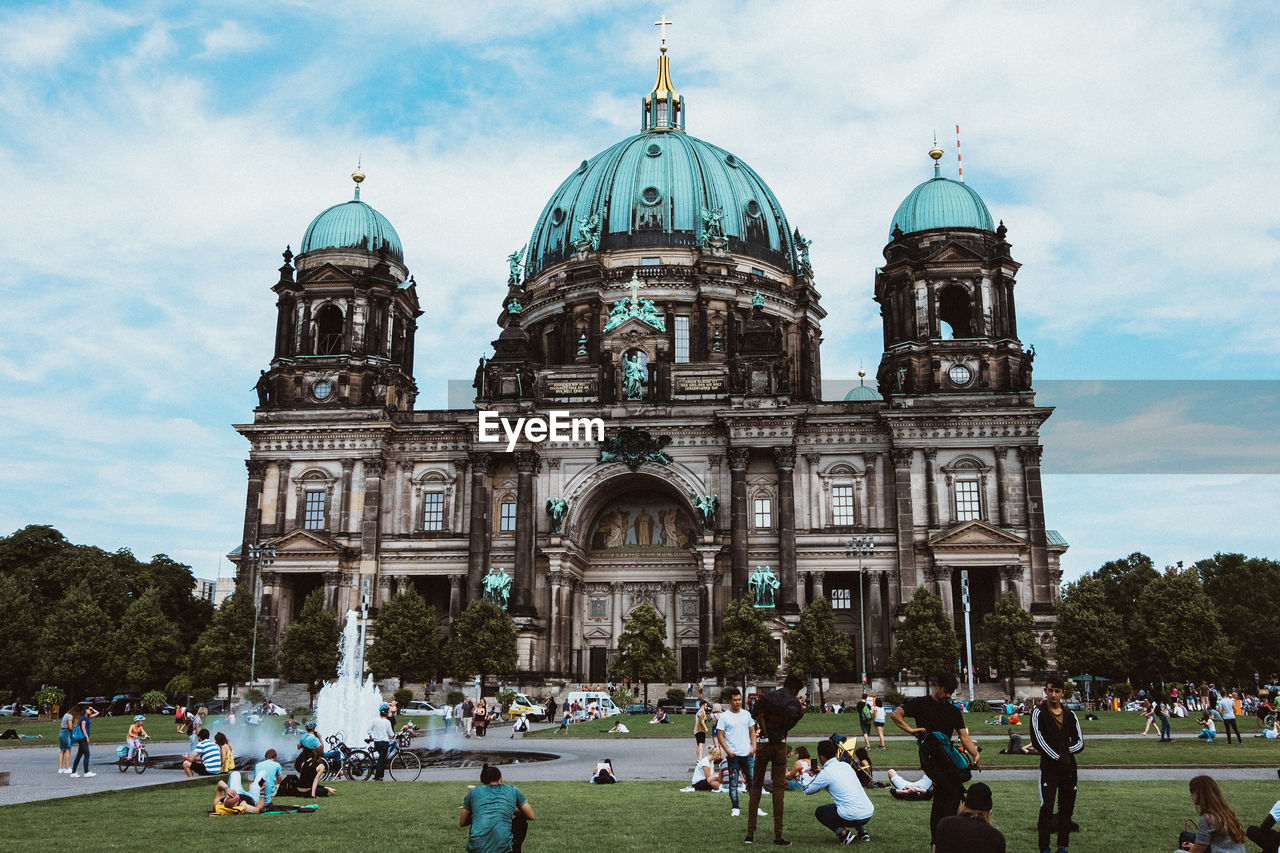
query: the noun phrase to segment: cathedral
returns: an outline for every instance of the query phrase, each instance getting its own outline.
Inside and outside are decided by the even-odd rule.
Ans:
[[[416,339],[421,311],[403,247],[391,223],[361,198],[359,170],[353,198],[319,213],[278,271],[274,355],[259,379],[252,422],[235,427],[250,443],[242,546],[231,554],[239,581],[257,589],[275,642],[314,589],[339,613],[368,603],[374,633],[378,606],[399,591],[415,589],[450,621],[482,594],[497,598],[515,619],[520,678],[602,682],[632,610],[647,601],[663,616],[682,682],[710,677],[706,659],[729,601],[749,595],[784,652],[802,606],[826,595],[856,653],[848,681],[888,676],[896,615],[920,586],[940,594],[947,614],[962,633],[967,606],[977,648],[983,615],[1011,591],[1048,645],[1066,541],[1044,525],[1039,429],[1052,410],[1034,403],[1032,359],[1017,336],[1014,261],[1005,229],[970,185],[942,176],[935,145],[931,177],[911,190],[888,220],[882,266],[867,265],[883,324],[883,352],[873,385],[863,380],[841,401],[821,398],[821,304],[806,238],[789,221],[772,189],[744,160],[686,132],[687,105],[674,86],[664,41],[653,89],[643,96],[640,132],[579,163],[548,200],[524,250],[511,255],[508,281],[492,291],[500,329],[490,348],[438,334]],[[474,404],[467,409],[417,410],[413,366],[418,343],[425,349],[475,347]]]

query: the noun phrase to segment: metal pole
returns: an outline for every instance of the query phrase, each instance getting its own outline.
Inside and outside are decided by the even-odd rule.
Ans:
[[[359,642],[360,668],[360,678],[363,683],[365,675],[364,668],[365,645],[367,633],[367,627],[369,600],[370,580],[366,577],[362,582],[361,607],[361,624]]]
[[[863,555],[872,552],[873,540],[869,535],[863,537],[851,537],[846,543],[846,556],[857,556],[858,560],[859,592],[860,665],[862,683],[865,687],[868,682],[866,663],[865,606]]]
[[[962,601],[964,613],[964,618],[966,649],[966,665],[969,701],[971,705],[975,699],[975,692],[973,672],[970,616],[971,612],[968,570],[961,570]]]
[[[256,643],[258,632],[258,624],[260,616],[261,594],[261,582],[260,575],[255,577],[255,614],[253,630],[253,639],[251,649],[251,669],[250,684],[252,685],[256,680]]]

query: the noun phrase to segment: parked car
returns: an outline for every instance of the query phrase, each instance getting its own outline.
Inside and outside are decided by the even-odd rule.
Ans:
[[[408,703],[398,711],[400,714],[409,715],[419,715],[444,716],[444,708],[438,708],[429,702],[421,700],[415,700]]]
[[[111,715],[121,715],[126,713],[126,704],[133,710],[129,712],[135,714],[141,712],[141,698],[137,696],[129,694],[116,694],[112,699],[108,713]]]
[[[653,704],[639,703],[634,703],[624,706],[624,713],[631,715],[652,715],[656,713],[656,708]]]
[[[29,716],[34,717],[38,715],[38,709],[28,704],[24,703],[21,707],[21,713],[16,716]],[[0,715],[4,715],[15,716],[14,703],[0,707]]]
[[[252,709],[251,713],[261,715],[288,716],[291,711],[283,706],[273,703],[265,703]],[[211,707],[210,713],[215,713]]]
[[[1074,712],[1083,712],[1089,710],[1084,702],[1074,701],[1066,701],[1062,703],[1065,708]]]
[[[689,714],[696,714],[698,711],[702,700],[694,698],[686,698],[683,703],[682,713]]]
[[[92,706],[100,714],[106,714],[111,705],[111,700],[107,697],[101,695],[96,697],[86,697],[76,704]]]

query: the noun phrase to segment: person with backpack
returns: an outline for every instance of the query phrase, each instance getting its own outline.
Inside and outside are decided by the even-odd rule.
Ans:
[[[935,841],[936,827],[943,818],[956,814],[962,800],[963,782],[967,781],[968,773],[958,774],[946,759],[938,757],[935,751],[926,751],[926,745],[934,744],[940,749],[943,741],[950,747],[952,733],[958,734],[964,750],[971,758],[973,767],[980,767],[980,753],[970,735],[960,710],[949,700],[957,687],[957,680],[954,674],[942,673],[929,678],[930,693],[926,696],[914,697],[895,709],[890,717],[897,727],[916,737],[921,746],[921,768],[934,782],[934,795],[930,816],[931,844]],[[906,723],[905,716],[911,716],[917,725],[911,726]]]
[[[1048,852],[1056,799],[1059,811],[1057,817],[1057,848],[1060,853],[1068,848],[1077,788],[1077,772],[1075,755],[1084,748],[1082,732],[1075,714],[1063,705],[1064,683],[1060,676],[1052,675],[1046,680],[1045,699],[1032,713],[1030,729],[1033,744],[1040,753],[1040,807],[1037,825],[1039,849]]]
[[[774,813],[774,845],[788,847],[790,843],[783,838],[783,806],[787,789],[786,777],[790,749],[786,742],[787,734],[804,715],[804,702],[802,698],[804,680],[792,673],[785,678],[784,686],[765,695],[756,701],[753,711],[754,718],[759,727],[759,738],[763,743],[757,743],[748,808],[748,824],[745,842],[752,843],[758,817],[764,814],[758,809],[762,796],[766,765],[771,765],[771,790]]]
[[[874,694],[864,694],[856,706],[861,733],[864,740],[864,744],[869,750],[871,728],[874,718]]]

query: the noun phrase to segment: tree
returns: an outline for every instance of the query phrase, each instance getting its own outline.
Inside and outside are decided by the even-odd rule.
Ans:
[[[1092,574],[1101,582],[1104,596],[1110,609],[1121,616],[1126,636],[1132,636],[1131,619],[1136,610],[1138,600],[1144,589],[1159,576],[1151,558],[1139,552],[1134,552],[1125,558],[1106,562]]]
[[[0,575],[0,628],[0,686],[24,692],[31,689],[37,662],[36,653],[39,645],[32,640],[38,635],[32,601],[16,578]]]
[[[906,670],[923,676],[954,671],[959,657],[959,644],[953,627],[945,615],[941,598],[922,587],[918,587],[912,599],[903,608],[904,619],[895,627],[895,647],[891,656],[891,665],[897,670]]]
[[[642,685],[643,702],[647,703],[647,687],[650,680],[671,681],[676,677],[675,651],[667,646],[666,633],[666,621],[650,602],[645,601],[633,611],[618,641],[618,646],[611,667],[615,675],[628,677]]]
[[[1199,561],[1193,566],[1202,579],[1204,589],[1217,609],[1223,631],[1230,643],[1238,650],[1229,667],[1234,683],[1251,683],[1256,675],[1265,683],[1280,673],[1280,562],[1263,558],[1246,558],[1243,554],[1218,554],[1211,558]]]
[[[1142,683],[1155,684],[1168,681],[1185,682],[1205,679],[1222,680],[1219,674],[1225,671],[1234,653],[1223,635],[1213,602],[1205,592],[1195,570],[1170,567],[1147,586],[1139,597],[1133,618],[1130,638],[1136,676]]]
[[[993,664],[1002,680],[1006,682],[1008,696],[1013,700],[1013,684],[1016,673],[1025,665],[1042,668],[1047,664],[1046,656],[1037,638],[1032,615],[1021,607],[1014,594],[1010,593],[997,601],[993,610],[982,618],[982,629],[987,639],[979,644],[978,653],[981,658]]]
[[[197,685],[214,687],[226,682],[230,701],[231,684],[247,681],[250,677],[254,630],[254,604],[252,595],[248,589],[240,587],[230,596],[215,613],[209,625],[199,636],[193,648],[191,658],[192,674]]]
[[[483,695],[485,681],[489,675],[505,675],[515,671],[517,660],[514,623],[509,614],[491,601],[481,598],[469,603],[456,623],[457,636],[451,646],[450,661],[453,672],[457,677],[464,678],[474,674],[479,674],[481,695]]]
[[[108,689],[115,676],[116,651],[114,645],[115,632],[107,614],[95,601],[87,584],[75,585],[50,613],[41,630],[40,655],[40,678],[44,683],[60,685],[73,697]]]
[[[801,611],[798,625],[788,636],[786,666],[791,673],[801,673],[818,678],[821,707],[825,707],[825,692],[822,686],[822,677],[829,673],[851,669],[854,651],[847,637],[836,629],[834,612],[828,599],[824,596],[816,599]]]
[[[739,677],[745,686],[749,675],[765,677],[775,675],[779,662],[776,645],[768,629],[764,624],[749,598],[744,597],[730,602],[723,618],[721,634],[709,650],[708,662],[714,672],[723,677]]]
[[[335,678],[340,655],[338,647],[340,632],[336,615],[325,606],[323,589],[317,588],[308,595],[298,616],[287,628],[280,649],[280,664],[284,675],[289,681],[306,683],[310,702],[314,706],[315,696],[326,679]]]
[[[442,641],[442,631],[434,608],[429,606],[417,591],[411,589],[393,597],[379,609],[376,624],[376,637],[366,656],[369,667],[376,678],[397,677],[403,686],[411,682],[424,682],[434,675],[439,666]]]
[[[118,635],[118,642],[125,681],[131,691],[140,693],[164,684],[178,671],[178,663],[183,651],[177,626],[161,610],[159,593],[153,589],[148,589],[128,607],[123,617]]]
[[[1054,631],[1055,653],[1059,669],[1066,674],[1103,674],[1115,678],[1127,678],[1131,669],[1129,648],[1122,617],[1109,606],[1102,581],[1092,575],[1086,575],[1064,587]]]

